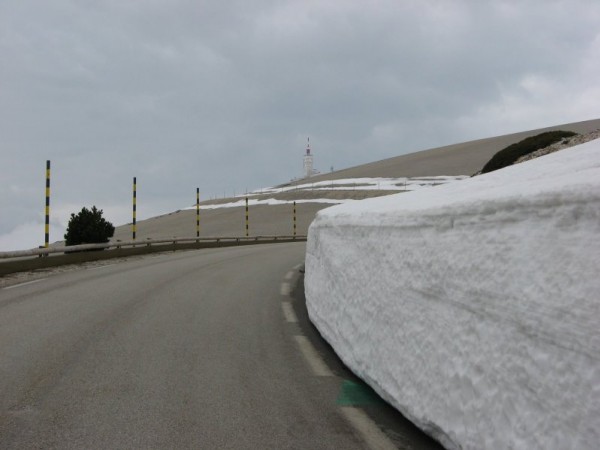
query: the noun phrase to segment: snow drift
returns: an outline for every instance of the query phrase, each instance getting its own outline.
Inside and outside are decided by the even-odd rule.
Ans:
[[[600,438],[600,141],[594,141],[482,176],[419,191],[346,204],[320,211],[309,230],[306,261],[306,294],[309,317],[349,367],[414,422],[449,448],[482,449],[514,448],[527,449],[596,449]]]

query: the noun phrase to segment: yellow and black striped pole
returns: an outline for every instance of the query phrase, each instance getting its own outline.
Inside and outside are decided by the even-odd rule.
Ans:
[[[248,197],[246,197],[245,200],[245,225],[246,237],[249,237],[249,214],[248,201]]]
[[[296,237],[297,231],[297,227],[296,208],[296,203],[294,200],[293,205],[293,234],[294,240]]]
[[[199,207],[200,199],[199,188],[197,188],[196,194],[196,237],[199,237],[200,233],[200,205]]]
[[[45,204],[45,241],[44,247],[47,248],[49,247],[49,236],[50,214],[50,180],[51,164],[50,160],[46,160],[46,181]]]
[[[132,213],[133,217],[132,222],[132,239],[136,241],[136,210],[137,204],[136,206],[137,200],[137,186],[136,177],[134,177],[133,180],[133,198]]]

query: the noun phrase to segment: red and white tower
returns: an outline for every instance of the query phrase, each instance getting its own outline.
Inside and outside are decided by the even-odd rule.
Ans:
[[[310,141],[308,137],[307,149],[306,147],[306,153],[304,157],[304,175],[306,178],[310,177],[314,174],[313,165],[313,156],[311,153],[310,145]]]

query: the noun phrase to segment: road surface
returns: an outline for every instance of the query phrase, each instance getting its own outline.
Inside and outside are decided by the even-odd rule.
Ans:
[[[361,409],[340,405],[340,387],[352,377],[336,366],[331,355],[319,358],[327,346],[310,344],[316,338],[291,291],[301,276],[297,269],[303,263],[305,244],[294,243],[171,253],[145,257],[53,275],[0,290],[0,448],[299,448],[385,448],[390,443],[404,442],[402,426],[392,423],[386,434],[367,428],[361,430]],[[427,448],[428,441],[419,436],[406,448]],[[378,413],[382,423],[395,422],[383,407]],[[330,373],[318,373],[313,364],[329,364]]]

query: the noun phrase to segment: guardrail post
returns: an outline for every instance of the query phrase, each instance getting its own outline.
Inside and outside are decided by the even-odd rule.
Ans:
[[[50,214],[50,183],[51,161],[47,159],[46,164],[46,180],[45,203],[45,241],[44,247],[47,248],[49,247],[49,236]]]
[[[137,192],[136,194],[137,188],[136,177],[133,177],[133,197],[132,214],[133,218],[132,219],[132,238],[135,242],[136,238],[136,208]]]

